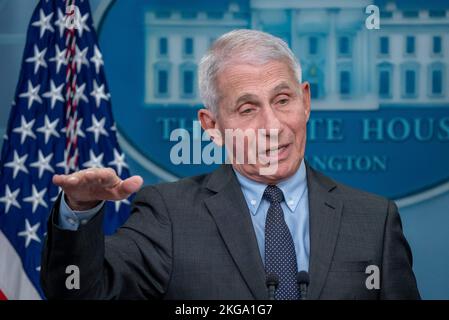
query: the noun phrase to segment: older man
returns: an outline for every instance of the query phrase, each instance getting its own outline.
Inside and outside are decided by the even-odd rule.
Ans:
[[[48,298],[142,299],[295,299],[304,298],[306,284],[298,285],[298,271],[306,271],[310,276],[307,299],[418,299],[419,295],[412,269],[412,255],[402,231],[397,208],[392,201],[342,185],[315,171],[304,161],[306,126],[310,113],[310,92],[308,83],[301,83],[301,68],[290,49],[282,40],[260,31],[235,30],[220,37],[202,59],[199,70],[200,89],[205,108],[197,112],[202,126],[220,146],[223,142],[232,153],[232,164],[224,165],[210,174],[184,179],[177,182],[145,187],[138,192],[133,203],[131,216],[115,235],[105,238],[102,232],[102,215],[104,200],[120,200],[137,191],[143,183],[138,175],[121,181],[112,169],[87,169],[68,175],[55,176],[53,181],[64,190],[52,210],[42,264],[42,285]],[[226,144],[225,133],[236,129],[256,131],[255,142],[268,147],[257,151],[257,161],[235,161],[236,148]],[[67,290],[65,269],[69,265],[77,265],[80,271],[80,289]],[[246,137],[243,149],[249,155],[254,141]],[[261,172],[275,163],[274,170]]]

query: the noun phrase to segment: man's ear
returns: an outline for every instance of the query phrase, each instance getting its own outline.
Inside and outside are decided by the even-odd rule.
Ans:
[[[306,81],[302,83],[301,82],[302,100],[304,108],[305,115],[306,117],[306,121],[308,121],[310,116],[311,108],[310,90],[310,86],[308,82]]]
[[[198,110],[198,118],[201,124],[201,127],[206,131],[213,141],[213,142],[219,146],[223,146],[223,139],[216,120],[216,117],[213,112],[208,109],[203,108],[203,109]]]

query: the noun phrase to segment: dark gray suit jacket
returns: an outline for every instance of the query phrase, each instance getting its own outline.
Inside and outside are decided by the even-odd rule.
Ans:
[[[177,182],[146,187],[138,192],[133,203],[131,217],[113,236],[105,237],[102,232],[102,213],[76,231],[63,230],[57,227],[59,199],[52,210],[42,262],[41,280],[44,291],[48,298],[119,299],[268,299],[264,270],[249,212],[238,182],[230,165],[224,165],[210,174],[183,179]],[[339,184],[307,166],[307,177],[309,200],[311,249],[309,272],[310,276],[309,299],[418,299],[419,295],[412,269],[412,254],[403,233],[396,205],[392,201]],[[67,265],[78,265],[80,272],[80,290],[68,290],[65,285],[68,276],[65,272]],[[380,289],[368,290],[365,283],[368,276],[365,272],[367,265],[378,265],[380,272]]]

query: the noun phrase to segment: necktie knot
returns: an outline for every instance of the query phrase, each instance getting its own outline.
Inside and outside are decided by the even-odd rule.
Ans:
[[[263,196],[264,198],[270,202],[270,204],[275,203],[279,203],[283,201],[284,199],[284,197],[281,189],[274,185],[268,185],[265,190]]]

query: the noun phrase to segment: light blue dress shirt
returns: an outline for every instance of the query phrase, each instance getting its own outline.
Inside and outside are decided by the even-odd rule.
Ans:
[[[80,224],[85,224],[94,216],[99,212],[105,202],[103,201],[93,208],[85,211],[76,211],[71,209],[66,202],[64,193],[63,192],[60,204],[59,217],[59,225],[62,229],[75,231],[79,229]]]
[[[298,271],[304,270],[308,272],[309,268],[310,243],[309,228],[309,208],[306,172],[305,164],[303,160],[297,172],[291,177],[276,185],[282,190],[285,200],[281,204],[284,215],[285,221],[292,235],[297,259]],[[264,261],[265,241],[265,222],[268,210],[270,204],[267,200],[262,198],[267,185],[247,178],[235,171],[237,178],[239,181],[249,209],[258,244],[259,250],[263,261]]]
[[[310,243],[309,232],[309,211],[308,194],[305,164],[303,160],[297,172],[291,177],[283,181],[277,185],[283,192],[285,201],[281,203],[286,223],[292,235],[297,259],[298,271],[304,270],[308,272],[309,266]],[[267,185],[249,179],[235,171],[250,212],[253,225],[255,232],[262,261],[264,261],[265,221],[270,202],[262,198],[265,189]],[[94,208],[84,211],[75,211],[70,209],[66,202],[63,193],[60,206],[59,226],[64,229],[76,231],[80,225],[88,222],[93,216],[99,212],[104,203],[104,201],[99,204]]]

